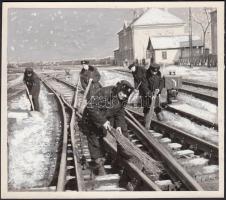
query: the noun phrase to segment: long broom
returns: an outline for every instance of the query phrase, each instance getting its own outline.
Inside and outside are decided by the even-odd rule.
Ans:
[[[31,104],[32,111],[34,111],[34,105],[30,94],[26,84],[25,85],[26,90],[28,97],[28,98]]]
[[[81,105],[80,105],[79,109],[79,113],[81,113],[82,114],[84,110],[86,105],[87,105],[87,101],[86,98],[90,89],[92,81],[92,79],[89,79],[88,86],[87,86],[85,91],[84,94]]]

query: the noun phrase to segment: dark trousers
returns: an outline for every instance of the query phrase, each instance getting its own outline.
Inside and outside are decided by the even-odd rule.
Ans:
[[[36,111],[40,111],[39,108],[39,95],[32,95],[32,99],[31,99],[34,106],[34,110]],[[27,93],[26,93],[28,100],[29,98],[29,97]],[[32,111],[32,107],[31,105],[31,109]]]
[[[149,97],[142,97],[142,99],[143,111],[144,115],[148,113],[149,112],[152,101],[153,100]],[[157,96],[156,99],[154,111],[156,114],[160,113],[162,110],[159,104],[159,96]]]
[[[90,150],[91,158],[94,160],[98,158],[101,158],[105,156],[105,151],[104,147],[103,138],[106,134],[106,131],[103,126],[99,128],[94,125],[91,120],[85,120],[84,124],[83,125],[83,130],[87,137],[89,149]],[[125,125],[121,127],[123,135],[126,137],[128,137],[127,128],[126,123]],[[114,122],[115,122],[114,118],[110,118],[112,119],[108,119],[113,127],[116,128]]]
[[[34,104],[34,110],[36,111],[40,111],[39,108],[39,100],[38,96],[32,96],[33,106]]]

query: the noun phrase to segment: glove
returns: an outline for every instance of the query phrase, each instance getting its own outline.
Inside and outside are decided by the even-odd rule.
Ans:
[[[88,80],[91,82],[94,80],[91,78]]]
[[[117,131],[121,134],[122,134],[122,132],[121,127],[117,127],[116,130]]]
[[[111,130],[111,126],[109,121],[106,121],[103,125],[106,130]]]
[[[158,93],[159,93],[160,90],[159,89],[155,89],[155,92]]]

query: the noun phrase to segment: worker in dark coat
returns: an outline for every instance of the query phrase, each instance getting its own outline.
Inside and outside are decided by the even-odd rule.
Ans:
[[[125,113],[124,108],[128,100],[129,95],[132,93],[133,89],[131,85],[128,81],[122,80],[115,85],[117,86],[110,86],[104,87],[97,91],[94,96],[92,96],[85,109],[83,115],[83,124],[84,132],[87,136],[89,148],[91,155],[91,159],[94,161],[96,169],[96,174],[101,175],[105,174],[104,167],[105,157],[105,152],[103,142],[103,137],[106,136],[108,130],[112,127],[116,128],[117,131],[121,132],[124,136],[128,137],[127,130],[127,125],[125,119]]]
[[[157,90],[159,91],[157,96],[155,104],[155,108],[154,110],[156,114],[158,120],[162,121],[163,119],[162,108],[161,110],[159,96],[164,85],[163,82],[163,78],[162,80],[160,69],[160,65],[159,65],[155,63],[151,63],[149,67],[146,74],[147,79],[148,83],[148,88],[149,90],[147,94],[148,98],[148,101],[144,102],[144,109],[143,111],[145,116],[148,112],[149,112],[152,99],[153,93],[154,95],[155,90]]]
[[[135,63],[132,64],[128,66],[129,69],[132,73],[134,80],[134,87],[139,90],[139,92],[142,98],[144,98],[149,90],[148,87],[148,83],[146,77],[146,69],[143,67],[142,67]]]
[[[27,87],[29,92],[29,96],[30,95],[33,97],[31,98],[34,106],[34,110],[37,111],[39,111],[39,101],[38,97],[39,99],[40,87],[40,81],[37,75],[33,70],[32,68],[26,68],[24,74],[24,76],[23,80]]]
[[[89,62],[85,60],[84,59],[81,63],[83,67],[83,68],[80,73],[80,81],[83,88],[85,90],[88,85],[90,78],[92,81],[89,91],[87,95],[87,100],[89,100],[93,95],[96,91],[102,87],[100,83],[99,82],[101,77],[99,72],[97,68],[93,66],[89,65]]]

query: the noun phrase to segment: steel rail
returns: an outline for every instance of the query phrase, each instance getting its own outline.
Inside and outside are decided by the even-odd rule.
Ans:
[[[66,113],[64,104],[71,109],[72,114],[70,122],[70,129],[69,129],[71,136],[71,140],[73,148],[72,147],[74,161],[75,171],[77,183],[76,182],[77,187],[77,191],[81,191],[82,189],[82,183],[81,178],[79,173],[78,160],[76,156],[74,145],[74,128],[73,130],[74,124],[74,116],[75,118],[74,110],[62,97],[61,95],[57,94],[57,92],[49,86],[46,82],[41,79],[46,86],[53,92],[58,100],[59,104],[60,104],[61,110],[63,117],[63,139],[61,156],[60,163],[60,168],[59,170],[56,190],[59,191],[65,191],[66,180],[67,170],[67,154],[68,134],[68,130],[66,117]]]
[[[152,181],[140,170],[132,163],[127,161],[123,161],[124,164],[127,169],[127,170],[131,171],[132,174],[138,179],[143,181],[147,187],[151,190],[157,191],[161,191],[161,189]],[[116,147],[111,143],[108,141],[106,137],[104,137],[104,141],[106,146],[113,155],[116,156],[117,154],[117,147]],[[112,133],[107,133],[110,134]]]
[[[138,138],[143,141],[145,141],[144,144],[146,144],[147,149],[151,152],[150,146],[151,147],[163,158],[163,160],[172,171],[178,179],[182,181],[190,190],[203,191],[203,189],[188,173],[177,161],[163,146],[163,145],[158,142],[151,137],[146,129],[137,121],[133,115],[126,110],[126,114],[131,118],[130,120],[127,116],[126,118],[127,122],[131,125],[137,130],[139,134],[137,134]]]
[[[195,82],[192,81],[187,79],[183,79],[182,82],[182,84],[186,85],[190,85],[196,87],[206,89],[217,91],[218,90],[217,86],[211,86],[203,83]]]
[[[193,91],[180,88],[179,90],[178,88],[178,91],[184,93],[189,94],[195,97],[208,102],[213,104],[218,105],[218,99],[219,98],[208,95],[196,92]]]
[[[46,86],[46,87],[54,93],[60,105],[62,114],[63,116],[63,136],[62,149],[60,161],[60,167],[58,175],[56,190],[59,191],[64,191],[65,187],[66,177],[66,157],[67,151],[66,153],[67,147],[68,136],[67,133],[67,127],[66,114],[63,103],[60,97],[46,82],[41,79],[42,81]]]
[[[218,161],[218,146],[199,138],[190,134],[186,132],[170,126],[168,125],[153,119],[151,125],[154,130],[160,130],[161,132],[165,132],[169,134],[173,138],[175,139],[176,138],[186,142],[188,144],[195,146],[195,148],[200,150],[204,152],[208,152],[211,158],[217,161]],[[143,119],[143,116],[139,113],[132,110],[128,108],[125,109],[131,112],[138,120],[139,121]]]

